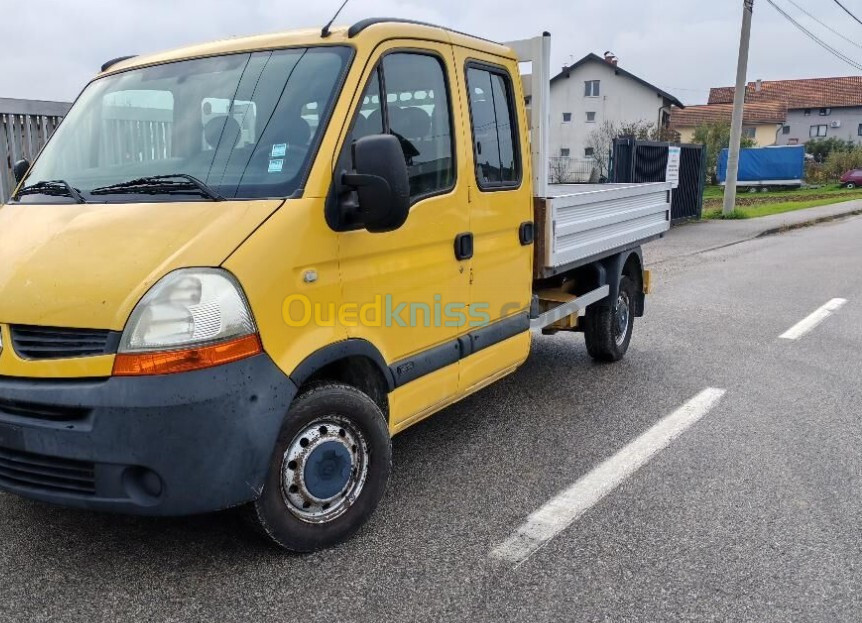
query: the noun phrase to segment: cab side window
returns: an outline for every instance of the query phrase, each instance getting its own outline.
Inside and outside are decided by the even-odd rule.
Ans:
[[[480,65],[467,65],[467,78],[477,182],[480,188],[489,190],[519,187],[521,176],[521,164],[512,83],[505,69]]]
[[[452,189],[455,179],[454,141],[452,137],[451,108],[444,65],[437,56],[414,52],[400,52],[386,55],[371,77],[365,90],[346,148],[361,137],[388,132],[397,137],[401,145],[408,170],[411,199],[415,200]]]

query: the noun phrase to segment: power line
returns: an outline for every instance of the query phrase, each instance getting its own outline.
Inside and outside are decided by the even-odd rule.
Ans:
[[[848,43],[862,50],[862,45],[846,36],[831,26],[824,22],[793,0],[786,0],[803,13],[813,20],[817,22],[822,26]]]
[[[855,15],[843,4],[838,0],[832,0],[851,17],[857,22],[862,25],[862,20],[861,20]]]
[[[819,45],[838,58],[848,64],[862,72],[862,63],[857,62],[831,46],[812,32],[806,28],[774,2],[774,0],[767,0],[767,2],[796,27]]]

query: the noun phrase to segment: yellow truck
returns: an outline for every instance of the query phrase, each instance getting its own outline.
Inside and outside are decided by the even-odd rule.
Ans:
[[[350,26],[231,39],[149,56],[109,61],[83,91],[35,163],[16,162],[17,189],[0,214],[0,489],[48,503],[139,515],[186,515],[242,506],[250,521],[282,548],[311,551],[342,541],[364,524],[381,499],[390,475],[391,436],[515,370],[526,360],[534,334],[583,331],[588,351],[598,361],[616,361],[625,355],[650,282],[639,245],[666,232],[670,218],[670,184],[548,186],[548,92],[550,35],[503,45],[431,25],[393,19],[368,19]],[[519,67],[531,64],[533,92],[525,97]]]

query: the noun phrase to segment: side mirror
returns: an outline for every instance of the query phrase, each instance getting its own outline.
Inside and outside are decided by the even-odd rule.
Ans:
[[[25,159],[22,159],[15,162],[13,166],[13,175],[16,183],[20,183],[28,171],[31,165],[29,161]]]
[[[395,230],[402,226],[408,217],[410,204],[409,176],[402,148],[398,138],[387,133],[362,137],[353,144],[353,160],[356,172],[344,173],[341,180],[344,185],[356,190],[359,198],[357,218],[369,232],[379,233]]]

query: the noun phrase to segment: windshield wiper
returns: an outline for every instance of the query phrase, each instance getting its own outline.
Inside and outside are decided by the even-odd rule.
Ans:
[[[166,175],[149,176],[93,189],[90,194],[96,195],[117,194],[166,194],[196,192],[214,201],[225,201],[224,197],[219,194],[205,183],[197,178],[187,174],[170,174]]]
[[[86,201],[78,189],[74,188],[67,182],[63,180],[51,180],[47,181],[41,181],[28,186],[23,187],[13,196],[17,200],[21,195],[42,194],[52,196],[66,196],[71,197],[76,203],[86,203]]]

